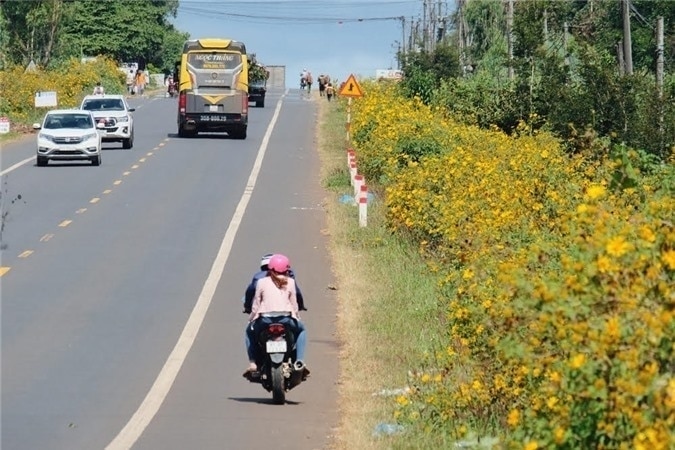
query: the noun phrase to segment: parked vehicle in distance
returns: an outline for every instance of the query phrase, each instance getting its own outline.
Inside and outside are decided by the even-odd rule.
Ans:
[[[37,138],[37,166],[46,166],[50,160],[59,160],[63,161],[76,160],[88,160],[95,166],[99,166],[102,161],[102,137],[98,127],[103,127],[97,124],[91,112],[83,110],[52,110],[45,115],[42,124],[37,123],[33,124],[33,128],[39,131]]]
[[[259,80],[257,81],[251,81],[249,84],[249,102],[255,102],[256,107],[265,107],[266,84],[266,80]]]
[[[102,142],[122,142],[124,150],[133,148],[134,134],[134,123],[132,113],[136,109],[129,107],[124,95],[88,95],[82,100],[81,109],[91,111],[97,122],[103,124]]]

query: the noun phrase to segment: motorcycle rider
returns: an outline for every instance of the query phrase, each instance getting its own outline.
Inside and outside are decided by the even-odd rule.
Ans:
[[[297,300],[297,292],[294,278],[289,274],[290,268],[290,260],[282,254],[276,254],[269,257],[267,275],[257,281],[250,314],[245,336],[249,365],[249,367],[243,376],[258,370],[255,360],[255,343],[260,331],[272,321],[267,313],[286,313],[290,315],[276,318],[274,322],[282,323],[290,327],[296,337],[296,360],[303,362],[305,354],[306,340],[306,331],[299,317],[299,306]],[[305,370],[305,374],[309,375],[309,370]]]
[[[167,78],[166,82],[167,92],[168,96],[172,96],[175,94],[176,88],[176,84],[175,82],[172,74],[170,74]]]

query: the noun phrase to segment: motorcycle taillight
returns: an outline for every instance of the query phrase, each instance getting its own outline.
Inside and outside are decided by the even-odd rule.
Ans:
[[[269,333],[274,336],[277,336],[285,334],[285,328],[283,324],[275,323],[269,325],[268,330]]]

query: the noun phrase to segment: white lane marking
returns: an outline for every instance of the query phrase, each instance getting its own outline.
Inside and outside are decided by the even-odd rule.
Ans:
[[[10,167],[0,172],[0,176],[3,176],[8,173],[18,168],[23,165],[36,159],[36,155],[31,157],[17,163]]]
[[[124,427],[106,448],[106,450],[130,449],[142,434],[158,411],[171,388],[195,340],[212,300],[234,242],[234,239],[253,192],[258,177],[271,135],[279,115],[282,104],[281,98],[277,104],[276,110],[264,136],[251,172],[244,190],[212,266],[201,292],[193,309],[175,346],[142,403]]]

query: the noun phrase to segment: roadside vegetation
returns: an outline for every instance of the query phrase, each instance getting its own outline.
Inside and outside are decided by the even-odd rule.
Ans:
[[[36,0],[31,1],[0,1],[0,116],[9,117],[11,133],[0,135],[0,142],[6,142],[30,130],[30,125],[41,119],[44,111],[34,108],[34,95],[41,91],[56,91],[59,107],[69,108],[78,105],[84,95],[89,94],[97,81],[101,81],[106,93],[120,94],[125,92],[125,78],[117,68],[121,62],[143,62],[150,73],[170,73],[188,35],[175,29],[169,20],[176,15],[179,0],[127,1],[107,1],[101,2],[54,0]]]
[[[457,35],[447,36],[433,48],[398,55],[405,75],[399,84],[361,80],[365,98],[352,100],[350,142],[344,140],[345,102],[325,106],[324,147],[333,251],[340,287],[340,331],[344,346],[341,391],[342,422],[336,442],[337,448],[373,448],[620,449],[673,449],[675,422],[675,194],[675,86],[671,58],[666,61],[662,85],[656,82],[653,33],[637,29],[634,42],[635,73],[623,73],[613,57],[622,19],[610,2],[516,2],[514,59],[507,58],[504,7],[496,1],[467,2],[463,24],[484,38],[460,55]],[[375,195],[368,211],[368,227],[359,229],[357,207],[341,203],[342,196],[350,194],[345,148],[355,149],[358,169]],[[634,2],[643,25],[667,17],[665,55],[673,54],[673,2]],[[564,38],[568,52],[561,52],[563,21],[574,25]],[[394,301],[399,292],[407,301]]]
[[[353,143],[359,166],[375,193],[367,228],[358,228],[356,207],[339,203],[340,196],[351,192],[346,171],[346,141],[342,139],[345,111],[331,109],[323,129],[327,186],[334,191],[330,215],[335,267],[340,281],[340,327],[344,347],[342,448],[440,448],[456,440],[464,445],[500,442],[500,448],[671,448],[675,411],[674,349],[675,345],[675,230],[673,223],[675,174],[671,163],[642,168],[637,151],[600,159],[567,153],[559,141],[546,132],[534,132],[524,124],[512,135],[459,124],[416,99],[407,100],[395,85],[364,83],[365,98],[355,101],[352,110]],[[374,439],[378,423],[389,423],[392,435]],[[375,395],[386,389],[393,397]]]
[[[44,115],[44,109],[35,107],[35,93],[43,91],[54,91],[57,95],[58,103],[60,108],[70,108],[77,107],[85,95],[90,93],[99,80],[108,94],[121,94],[125,92],[125,75],[117,67],[115,62],[107,58],[99,58],[95,61],[82,63],[78,59],[72,58],[59,64],[54,64],[49,70],[37,69],[30,71],[25,71],[23,67],[15,66],[10,69],[0,71],[0,86],[4,86],[0,102],[0,116],[7,116],[10,120],[13,130],[17,132],[25,132],[30,130],[30,124],[40,121]],[[5,136],[6,140],[13,136]]]

